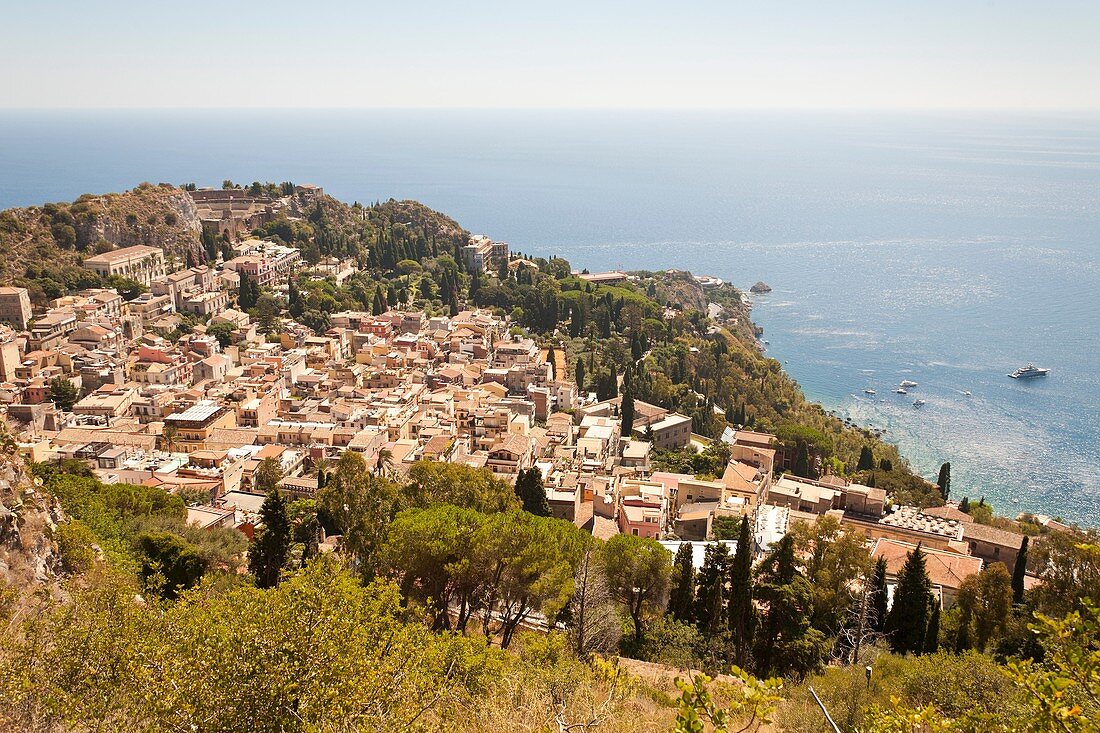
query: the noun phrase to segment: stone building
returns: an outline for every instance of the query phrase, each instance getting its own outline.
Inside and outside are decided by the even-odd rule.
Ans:
[[[166,273],[164,255],[162,249],[143,245],[137,245],[107,252],[84,260],[84,267],[105,278],[116,275],[134,280],[148,287],[155,280],[165,277]]]

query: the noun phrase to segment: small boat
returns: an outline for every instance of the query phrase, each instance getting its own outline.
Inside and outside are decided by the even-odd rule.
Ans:
[[[917,387],[918,383],[914,381],[908,380],[901,380],[900,387],[904,388],[908,388]]]
[[[876,393],[877,392],[873,389],[869,389],[869,388],[863,390],[865,394],[870,395],[875,395]]]
[[[903,395],[907,395],[907,391],[902,387],[898,387],[895,391],[895,393]]]
[[[1037,367],[1030,363],[1025,366],[1017,369],[1007,376],[1015,379],[1026,378],[1031,378],[1045,376],[1049,373],[1050,369]]]
[[[972,395],[971,391],[966,390],[968,391],[962,391],[962,395],[967,397],[971,397]]]
[[[913,406],[918,408],[926,404],[926,401],[922,399],[918,399],[913,402]]]

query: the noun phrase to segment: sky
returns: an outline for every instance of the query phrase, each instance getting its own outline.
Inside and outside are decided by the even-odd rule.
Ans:
[[[0,0],[0,108],[181,107],[185,108],[334,107],[900,109],[1100,109],[1100,2],[1096,0],[925,0],[905,3],[882,0],[611,2],[490,2],[475,0],[401,0],[389,2],[202,0],[174,3],[142,1]]]

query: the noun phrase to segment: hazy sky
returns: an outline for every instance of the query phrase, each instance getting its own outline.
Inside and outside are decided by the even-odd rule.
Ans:
[[[705,2],[523,2],[396,0],[387,3],[326,0],[237,0],[169,2],[0,0],[0,107],[511,107],[992,108],[1100,108],[1100,0],[924,0]]]

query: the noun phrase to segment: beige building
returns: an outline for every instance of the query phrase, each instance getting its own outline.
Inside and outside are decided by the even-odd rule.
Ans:
[[[27,288],[19,287],[0,287],[0,320],[8,323],[20,329],[26,329],[31,319],[32,309]]]
[[[165,277],[166,273],[163,251],[159,248],[142,245],[137,245],[107,252],[84,260],[84,267],[91,270],[102,277],[108,277],[116,275],[132,279],[149,287],[154,280]]]

